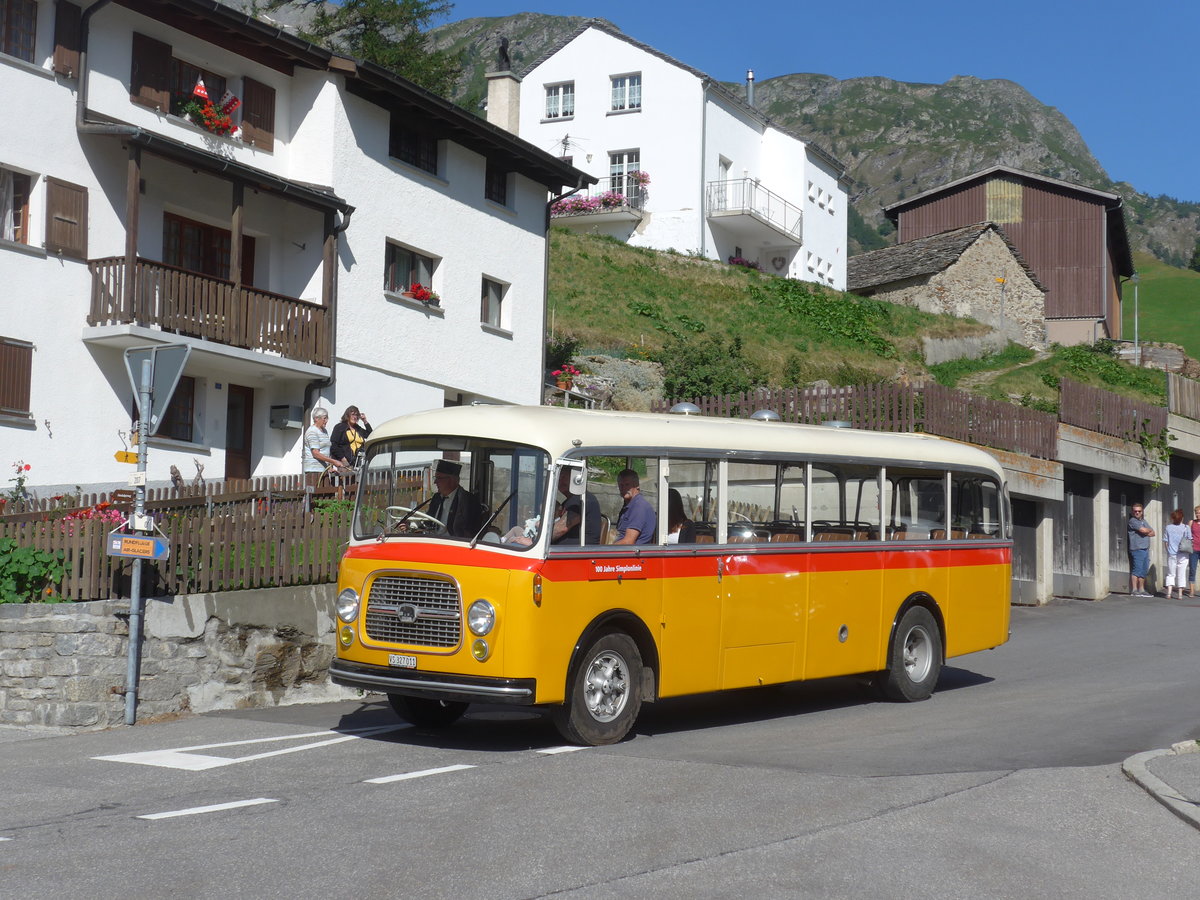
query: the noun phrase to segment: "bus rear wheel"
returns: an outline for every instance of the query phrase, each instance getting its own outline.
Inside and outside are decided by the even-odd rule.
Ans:
[[[641,704],[642,660],[636,644],[627,634],[613,632],[598,637],[580,658],[572,673],[569,693],[565,703],[554,710],[554,722],[562,736],[569,741],[588,746],[612,744],[621,740],[630,730],[640,711]]]
[[[903,702],[926,700],[933,693],[942,667],[943,651],[940,632],[932,614],[925,607],[915,606],[905,612],[893,633],[888,655],[888,668],[877,676],[877,687],[888,700]]]
[[[392,694],[388,694],[388,700],[396,714],[413,725],[426,728],[444,728],[450,726],[464,714],[468,707],[468,702],[437,700]]]

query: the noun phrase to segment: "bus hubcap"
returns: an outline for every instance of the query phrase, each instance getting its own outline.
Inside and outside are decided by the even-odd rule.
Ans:
[[[589,666],[586,678],[584,692],[585,703],[591,716],[596,720],[602,722],[611,721],[619,716],[626,704],[628,693],[627,667],[624,660],[615,652],[607,651],[595,657]]]

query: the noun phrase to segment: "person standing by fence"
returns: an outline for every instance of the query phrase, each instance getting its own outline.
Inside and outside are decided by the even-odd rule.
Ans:
[[[331,456],[345,466],[352,469],[356,467],[358,453],[372,430],[365,416],[356,405],[347,407],[340,421],[332,430],[330,452]]]
[[[1191,555],[1191,527],[1184,524],[1184,514],[1182,509],[1176,509],[1170,513],[1170,522],[1165,529],[1163,541],[1167,554],[1167,566],[1165,582],[1165,598],[1173,599],[1172,589],[1178,587],[1178,597],[1182,600],[1188,563]],[[1186,537],[1186,544],[1180,545]]]
[[[1152,596],[1145,590],[1145,579],[1148,572],[1150,539],[1156,535],[1143,516],[1144,510],[1143,504],[1134,502],[1131,506],[1131,515],[1127,524],[1128,538],[1127,545],[1130,561],[1130,596],[1147,597]]]
[[[1189,597],[1194,597],[1194,593],[1198,561],[1200,563],[1200,504],[1194,507],[1193,518],[1189,523],[1192,540],[1192,551],[1189,556],[1188,577]]]
[[[340,465],[339,461],[331,456],[331,437],[326,428],[329,414],[325,408],[318,407],[313,410],[312,423],[306,431],[304,437],[302,469],[305,486],[318,487],[321,475],[329,469],[338,469]]]

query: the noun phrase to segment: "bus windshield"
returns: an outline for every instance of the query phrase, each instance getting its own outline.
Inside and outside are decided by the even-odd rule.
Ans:
[[[431,537],[498,544],[503,539],[509,549],[524,550],[536,543],[541,532],[550,456],[542,449],[483,438],[433,435],[396,438],[369,446],[361,473],[353,527],[355,539]]]

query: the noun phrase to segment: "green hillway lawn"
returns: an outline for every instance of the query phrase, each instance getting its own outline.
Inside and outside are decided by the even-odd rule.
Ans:
[[[1143,341],[1156,341],[1176,343],[1184,347],[1189,356],[1200,358],[1200,273],[1185,269],[1171,267],[1144,253],[1134,253],[1134,264],[1140,276],[1137,302],[1139,339]],[[1123,308],[1123,338],[1133,341],[1135,308],[1133,283],[1126,283],[1122,288]]]

